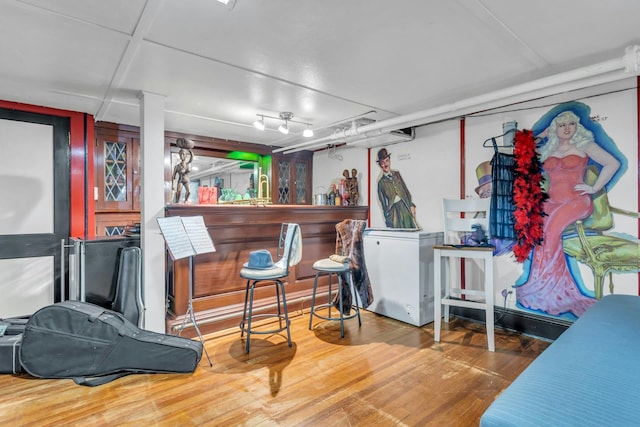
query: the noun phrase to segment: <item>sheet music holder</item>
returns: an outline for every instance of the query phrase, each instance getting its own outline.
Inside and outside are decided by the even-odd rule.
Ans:
[[[202,216],[182,217],[172,217],[156,218],[168,249],[173,261],[185,258],[189,258],[189,300],[187,312],[179,329],[178,336],[185,327],[187,318],[190,319],[199,338],[203,345],[203,349],[211,366],[213,366],[204,344],[204,340],[197,324],[193,307],[193,275],[194,271],[193,264],[194,257],[199,254],[215,252],[215,248],[208,232]]]
[[[184,217],[174,217],[156,218],[171,256],[174,261],[180,259],[211,252],[215,252],[215,248],[204,223],[202,216]]]
[[[191,217],[181,217],[182,222],[196,254],[201,254],[215,252],[215,248],[208,232],[202,216],[193,216]]]

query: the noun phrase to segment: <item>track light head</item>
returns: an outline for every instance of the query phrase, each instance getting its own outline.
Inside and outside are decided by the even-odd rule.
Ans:
[[[280,119],[284,120],[284,124],[281,124],[278,128],[279,131],[285,135],[289,133],[288,121],[292,119],[294,115],[293,114],[292,112],[281,112],[279,115]]]
[[[284,121],[278,126],[278,130],[283,134],[288,135],[290,130],[289,127],[289,122],[291,122],[307,126],[303,133],[303,137],[311,137],[315,134],[311,128],[312,124],[300,121],[293,120],[294,114],[291,112],[279,112],[278,117],[265,114],[256,114],[259,118],[254,121],[253,126],[262,131],[266,129],[265,118],[279,120],[277,119]]]
[[[285,122],[278,127],[278,129],[281,133],[285,134],[285,135],[289,133],[289,130],[288,123],[285,119]]]
[[[226,6],[228,10],[232,10],[234,7],[236,3],[236,0],[216,0],[220,3],[221,3]]]
[[[259,120],[254,121],[253,126],[259,130],[262,131],[264,131],[265,127],[264,118],[264,116],[260,115],[258,116],[262,118]]]

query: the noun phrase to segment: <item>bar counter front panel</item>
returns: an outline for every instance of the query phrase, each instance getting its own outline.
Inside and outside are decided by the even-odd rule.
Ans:
[[[286,293],[289,313],[309,307],[315,272],[311,267],[316,260],[327,257],[335,252],[336,238],[335,224],[347,218],[366,220],[368,216],[368,206],[347,207],[304,205],[268,205],[264,206],[242,205],[170,205],[165,208],[165,216],[202,216],[215,247],[215,252],[194,256],[193,306],[197,323],[202,333],[208,333],[238,325],[241,319],[247,282],[238,275],[252,250],[269,249],[275,261],[281,224],[287,222],[299,223],[302,236],[302,261],[291,269],[286,285]],[[189,298],[189,259],[183,259],[173,262],[167,253],[167,288],[168,294],[167,333],[174,333],[182,324],[188,308]],[[275,303],[275,286],[267,286],[255,290],[254,301],[254,312],[268,309]],[[319,293],[323,295],[328,289],[328,282],[325,276],[319,282]],[[197,334],[188,320],[183,335],[192,337]]]

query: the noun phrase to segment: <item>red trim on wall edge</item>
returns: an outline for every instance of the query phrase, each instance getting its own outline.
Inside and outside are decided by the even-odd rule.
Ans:
[[[466,192],[465,186],[466,178],[465,170],[466,160],[466,142],[465,135],[466,137],[465,128],[466,123],[465,121],[465,117],[461,117],[459,125],[460,139],[460,164],[459,168],[460,172],[460,182],[459,186],[460,198],[464,200]],[[460,276],[461,285],[461,289],[466,289],[466,283],[465,259],[461,257],[460,261],[461,277]],[[462,299],[465,299],[463,294]]]
[[[86,205],[85,218],[86,226],[84,230],[85,238],[91,238],[95,237],[96,226],[95,223],[95,208],[94,191],[95,179],[94,168],[95,132],[94,127],[95,121],[93,116],[85,113],[86,135],[86,153],[85,157],[86,167],[86,189],[85,193],[86,195],[85,201]]]
[[[71,170],[70,177],[70,236],[75,237],[86,237],[85,226],[85,119],[85,113],[75,112],[53,108],[0,100],[0,108],[8,109],[61,117],[68,117],[70,120],[70,166]],[[91,124],[91,131],[86,134],[87,140],[93,141],[93,116],[87,115],[87,123]]]
[[[465,135],[466,137],[465,126],[466,122],[464,117],[462,117],[459,124],[460,138],[460,163],[459,167],[460,173],[460,183],[459,190],[461,199],[465,198],[466,191],[465,186],[466,177],[465,173],[466,157],[466,144]]]
[[[367,168],[367,172],[368,182],[367,189],[368,187],[367,196],[367,206],[369,206],[368,213],[368,225],[370,228],[371,224],[371,191],[372,193],[371,184],[372,181],[371,176],[372,178],[371,171],[371,150],[370,146],[367,150],[367,162],[366,160]]]

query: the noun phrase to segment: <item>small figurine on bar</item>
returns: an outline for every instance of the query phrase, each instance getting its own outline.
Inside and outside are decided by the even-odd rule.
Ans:
[[[356,206],[358,205],[359,195],[359,190],[357,178],[357,171],[354,167],[351,172],[352,172],[352,174],[349,192],[350,190],[350,198],[349,196],[350,205]]]
[[[337,188],[335,184],[331,184],[331,186],[328,195],[327,194],[328,200],[328,205],[334,206],[336,203],[336,196],[338,193]]]
[[[188,201],[190,194],[190,176],[190,165],[193,160],[194,155],[192,150],[195,145],[193,141],[182,138],[178,138],[176,141],[176,146],[180,148],[179,154],[180,161],[174,168],[172,177],[173,183],[172,188],[172,192],[175,196],[172,200],[179,204],[183,186],[185,191],[184,203]]]
[[[346,191],[348,203],[349,206],[358,206],[359,192],[357,178],[357,171],[354,167],[351,172],[353,176],[349,177],[349,171],[345,169],[343,173],[346,183]]]

